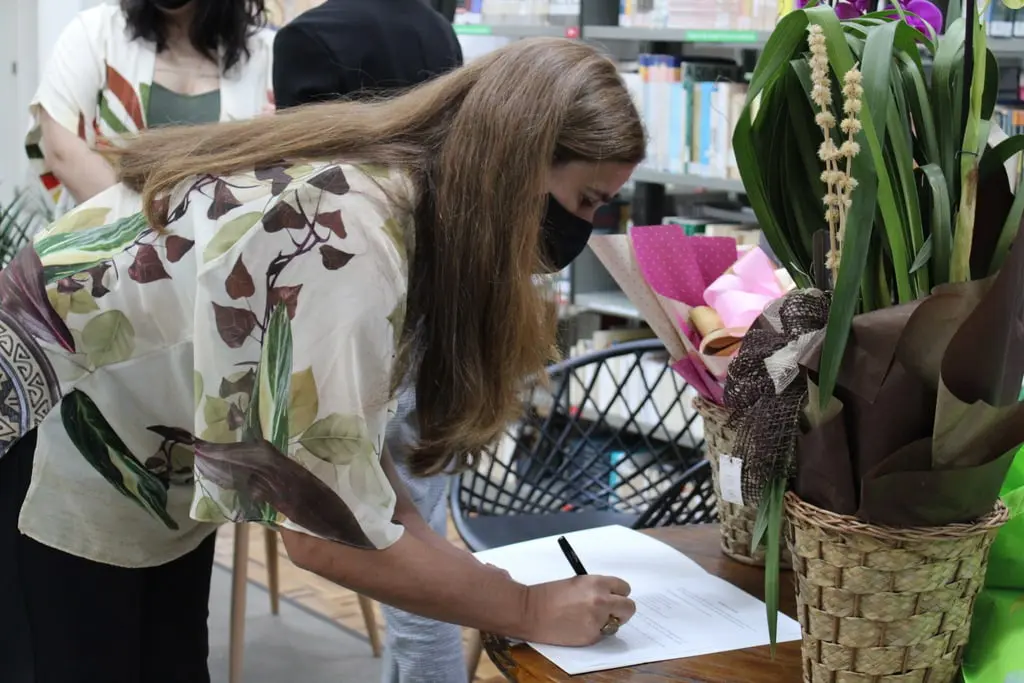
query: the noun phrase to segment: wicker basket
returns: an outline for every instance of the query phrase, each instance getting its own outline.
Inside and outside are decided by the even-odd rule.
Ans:
[[[721,533],[721,548],[724,554],[733,559],[742,563],[757,566],[763,566],[765,562],[763,547],[751,556],[750,548],[757,515],[757,508],[726,502],[722,497],[719,476],[719,455],[732,453],[734,431],[726,426],[729,416],[729,410],[697,397],[694,402],[694,407],[703,419],[705,440],[707,447],[707,458],[711,465],[713,485],[716,497]],[[784,547],[782,551],[781,568],[789,568],[791,563],[788,549]]]
[[[990,546],[999,527],[1008,519],[1007,510],[1000,502],[994,511],[976,523],[929,528],[894,529],[872,525],[812,506],[791,492],[786,494],[786,510],[790,523],[787,539],[794,559],[797,610],[802,632],[803,683],[951,683],[957,675],[969,633],[975,599],[983,584]]]

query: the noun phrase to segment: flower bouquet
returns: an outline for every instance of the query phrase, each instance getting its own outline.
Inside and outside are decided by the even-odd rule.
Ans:
[[[898,3],[881,12],[856,13],[842,21],[828,4],[812,4],[782,17],[758,62],[734,137],[738,168],[766,239],[798,285],[754,322],[728,372],[723,403],[733,412],[743,491],[759,506],[754,544],[766,543],[766,599],[773,638],[778,601],[779,520],[784,511],[792,526],[787,540],[796,574],[805,681],[951,681],[957,673],[993,537],[1007,515],[998,495],[1013,456],[1024,439],[1024,405],[1018,400],[1024,373],[1024,248],[1012,249],[1024,212],[1024,188],[1010,184],[1006,166],[1024,147],[1024,137],[999,139],[990,121],[995,103],[998,70],[973,1],[962,9],[951,1],[945,34]]]
[[[768,304],[795,286],[784,270],[779,270],[759,248],[739,249],[733,237],[687,236],[679,225],[632,227],[627,235],[597,236],[589,241],[592,249],[669,351],[673,367],[699,395],[693,404],[703,418],[704,433],[721,523],[723,553],[747,564],[764,564],[764,554],[750,552],[756,509],[745,505],[740,487],[740,464],[731,456],[733,431],[729,424],[729,412],[722,406],[727,367],[740,348],[746,331]]]

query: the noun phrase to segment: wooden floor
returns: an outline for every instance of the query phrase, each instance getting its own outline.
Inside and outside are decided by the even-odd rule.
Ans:
[[[333,583],[296,567],[289,561],[280,541],[278,545],[280,594],[323,616],[336,621],[350,630],[366,635],[366,629],[356,594]],[[263,528],[252,525],[246,525],[250,534],[249,579],[266,587],[266,555]],[[234,525],[223,525],[218,533],[216,556],[217,563],[229,568],[233,565],[232,557]],[[477,672],[476,682],[498,683],[505,680],[484,654]],[[449,523],[449,538],[455,543],[462,544]],[[383,639],[384,621],[377,609],[377,623]],[[223,618],[227,629],[230,615],[224,614]],[[469,631],[465,631],[464,641],[468,640]],[[367,641],[367,650],[372,649]]]

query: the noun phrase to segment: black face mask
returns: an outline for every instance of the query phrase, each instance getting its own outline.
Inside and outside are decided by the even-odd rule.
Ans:
[[[182,8],[193,0],[149,0],[152,5],[159,9],[169,11],[173,11]]]
[[[568,266],[584,249],[592,233],[593,224],[566,209],[553,195],[549,193],[546,212],[542,222],[541,243],[545,263],[551,273],[557,272]]]

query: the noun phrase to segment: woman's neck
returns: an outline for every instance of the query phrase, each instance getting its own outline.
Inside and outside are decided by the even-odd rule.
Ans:
[[[195,10],[191,3],[174,12],[165,14],[167,33],[167,45],[170,50],[177,51],[191,47],[189,34]]]

